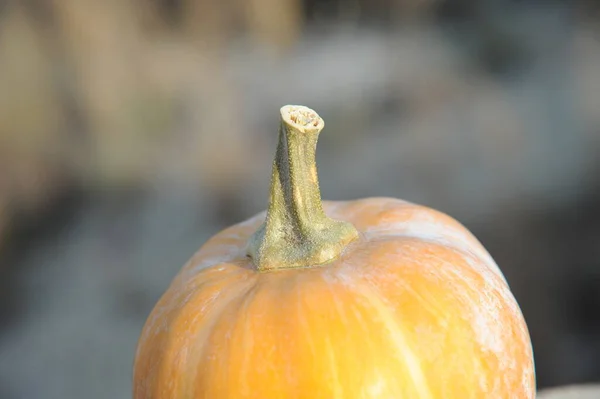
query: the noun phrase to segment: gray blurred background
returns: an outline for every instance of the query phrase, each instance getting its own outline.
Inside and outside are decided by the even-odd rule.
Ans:
[[[305,104],[320,113],[326,124],[317,153],[323,197],[331,200],[390,195],[434,207],[457,218],[475,233],[503,269],[528,322],[535,350],[539,388],[600,379],[600,2],[592,0],[77,0],[0,0],[0,399],[130,398],[133,352],[145,318],[174,275],[199,246],[214,233],[265,208],[280,105]]]

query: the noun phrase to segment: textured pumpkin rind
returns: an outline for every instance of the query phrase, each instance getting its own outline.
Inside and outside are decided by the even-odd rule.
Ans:
[[[181,270],[149,316],[139,341],[134,368],[134,399],[142,399],[343,398],[508,398],[535,398],[535,375],[530,337],[523,316],[502,274],[488,253],[466,228],[448,216],[428,208],[389,198],[369,198],[350,202],[324,202],[324,209],[330,217],[351,222],[362,235],[336,261],[315,268],[259,273],[245,255],[247,239],[264,220],[264,212],[211,238]]]

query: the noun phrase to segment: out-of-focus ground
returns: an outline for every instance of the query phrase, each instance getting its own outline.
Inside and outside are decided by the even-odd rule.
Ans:
[[[600,380],[600,6],[597,1],[412,0],[104,0],[0,0],[0,399],[130,398],[132,362],[138,335],[148,313],[179,268],[206,239],[224,227],[264,209],[276,139],[279,106],[290,103],[310,105],[326,120],[319,146],[318,161],[323,197],[336,200],[372,196],[394,196],[435,207],[459,219],[479,237],[503,270],[528,321],[536,356],[539,388]]]
[[[560,387],[546,389],[539,392],[537,399],[595,399],[600,397],[600,385],[594,384],[582,384],[578,385],[571,385]]]

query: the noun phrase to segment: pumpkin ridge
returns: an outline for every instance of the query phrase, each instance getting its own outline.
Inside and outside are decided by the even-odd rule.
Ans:
[[[373,240],[383,237],[406,237],[441,245],[453,248],[466,254],[474,256],[484,264],[507,284],[506,278],[494,260],[481,244],[462,224],[445,214],[425,208],[419,210],[421,214],[430,214],[425,218],[412,217],[410,220],[388,221],[378,224],[364,233],[369,240]],[[450,226],[430,219],[438,217],[447,218],[454,223]],[[418,228],[414,226],[418,224]],[[472,247],[476,244],[475,248]]]
[[[242,315],[241,317],[237,317],[242,319],[244,324],[244,330],[250,331],[249,320],[247,313],[248,309],[255,298],[257,292],[261,282],[257,282],[246,294],[246,296],[243,301],[243,304],[239,310],[238,313]],[[249,362],[249,357],[245,357],[243,362],[241,371],[242,379],[240,383],[242,386],[243,393],[247,393],[249,390],[248,385],[248,381],[247,377],[248,373],[246,371],[250,369]],[[244,336],[242,350],[245,353],[249,352],[248,347],[248,338],[246,333]]]
[[[174,345],[179,346],[173,335],[179,333],[180,329],[174,327],[185,323],[188,317],[187,313],[188,305],[202,295],[208,286],[219,285],[214,282],[201,283],[196,287],[183,292],[177,292],[177,286],[173,286],[168,289],[160,300],[166,300],[165,309],[172,303],[179,303],[178,298],[183,297],[186,291],[189,298],[183,306],[170,310],[167,314],[150,316],[148,323],[153,323],[143,328],[149,334],[155,332],[153,336],[140,341],[138,345],[140,348],[158,339],[150,353],[142,353],[143,357],[136,356],[136,369],[149,367],[155,372],[146,374],[141,382],[145,385],[145,390],[138,386],[140,380],[134,385],[135,391],[142,389],[142,393],[153,395],[166,399],[177,399],[166,395],[165,392],[177,392],[176,388],[166,389],[160,382],[169,381],[170,385],[179,383],[182,381],[171,379],[168,375],[173,372],[168,370],[173,368],[173,363],[167,361],[157,362],[152,360],[163,353],[171,353],[170,348]],[[207,302],[202,305],[203,311],[207,305],[211,307],[204,311],[201,317],[206,320],[210,320],[210,315],[219,312],[229,302],[223,296],[222,290],[206,298]],[[155,337],[161,332],[155,324],[159,317],[168,319],[162,323],[171,327],[164,337]],[[219,279],[220,285],[226,287],[231,286],[228,282],[238,276],[232,274],[223,279]],[[197,314],[189,324],[194,325],[199,322]],[[148,393],[147,382],[152,380],[152,387]],[[187,360],[186,365],[194,363]],[[203,331],[210,331],[204,327]],[[149,358],[144,362],[144,357]]]
[[[472,329],[472,333],[464,332],[469,336],[473,334],[478,340],[476,347],[484,349],[488,347],[502,361],[504,349],[496,349],[486,340],[491,326],[498,326],[497,335],[500,345],[514,340],[510,336],[520,338],[519,345],[524,347],[516,349],[515,356],[525,347],[526,342],[523,337],[527,336],[526,332],[513,330],[507,331],[500,329],[509,319],[519,318],[519,309],[512,307],[514,300],[509,289],[492,271],[488,272],[493,281],[488,281],[481,271],[469,263],[478,261],[474,256],[437,243],[433,245],[438,249],[429,251],[432,244],[421,240],[413,240],[412,245],[405,241],[407,253],[397,253],[398,260],[390,261],[394,266],[381,269],[372,269],[365,267],[366,272],[362,275],[364,283],[380,295],[385,306],[392,307],[387,295],[383,294],[396,284],[401,284],[402,288],[410,298],[409,302],[417,304],[440,324],[434,328],[441,333],[449,328],[450,324],[442,325],[441,320],[446,319],[451,324],[450,318],[456,315],[444,313],[449,309],[443,310],[434,304],[438,301],[431,302],[434,306],[429,306],[431,296],[437,290],[447,293],[452,298],[456,294],[460,307],[465,309],[457,314],[468,315],[472,310],[479,313],[465,319],[460,323]],[[473,302],[473,292],[463,293],[463,290],[472,291],[473,281],[484,287],[488,294],[481,291],[479,298],[488,298],[484,309],[480,309],[483,304]],[[411,284],[406,283],[412,273],[418,273],[426,281],[423,287],[434,291],[422,293],[415,289],[415,281]],[[389,247],[374,248],[375,255],[367,255],[364,262],[368,263],[377,253],[386,253]],[[394,271],[401,271],[404,256],[410,263],[406,264],[409,274],[403,273],[397,275]],[[444,271],[431,281],[427,276],[431,275],[430,270]],[[489,319],[490,312],[498,307],[498,319]],[[428,270],[418,271],[420,264],[428,265]],[[385,281],[388,285],[384,287],[376,281]],[[417,255],[423,248],[428,250],[422,255]],[[448,255],[442,256],[436,252],[441,250]],[[500,366],[498,366],[508,372],[508,365]],[[444,288],[438,285],[438,281],[444,282]],[[525,324],[519,323],[515,328],[521,328]],[[402,318],[402,313],[397,313],[396,318]],[[508,388],[508,383],[504,383],[503,389]],[[455,288],[453,281],[459,284]],[[491,382],[500,383],[496,379]],[[435,261],[435,266],[430,265]],[[486,267],[483,263],[480,267]],[[472,359],[478,359],[477,355]],[[505,359],[511,359],[510,355]],[[470,309],[468,314],[466,309]]]
[[[382,322],[395,349],[398,361],[404,366],[405,370],[412,381],[418,395],[418,399],[433,399],[433,397],[426,380],[419,359],[411,349],[402,327],[393,313],[383,296],[377,290],[372,288],[365,284],[355,284],[347,287],[360,296],[366,299]]]
[[[247,294],[258,285],[258,281],[254,278],[246,282],[247,286],[238,287],[237,292],[233,293],[223,301],[217,309],[213,308],[205,315],[211,322],[203,328],[200,335],[194,337],[195,345],[192,345],[194,351],[189,362],[191,369],[187,369],[184,379],[183,386],[189,388],[185,391],[189,392],[191,398],[197,398],[198,378],[204,378],[198,375],[198,370],[199,366],[202,362],[200,361],[206,354],[207,347],[216,327],[228,316],[228,310],[232,308],[234,313],[238,303],[245,301]],[[212,313],[217,313],[216,317],[210,317]],[[208,370],[200,370],[201,373],[205,373]]]

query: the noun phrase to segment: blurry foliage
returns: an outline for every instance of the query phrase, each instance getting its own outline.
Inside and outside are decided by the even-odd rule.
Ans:
[[[23,382],[18,389],[41,389],[26,397],[47,397],[46,385],[58,392],[71,392],[59,382],[75,378],[88,397],[96,386],[98,397],[107,397],[106,388],[122,394],[129,383],[130,355],[141,323],[179,265],[208,235],[264,206],[275,140],[277,106],[304,100],[325,118],[327,129],[318,150],[324,197],[349,198],[390,194],[441,208],[471,226],[505,271],[529,321],[536,346],[540,382],[545,385],[599,377],[593,356],[600,353],[597,323],[598,291],[598,194],[600,163],[600,39],[598,1],[421,0],[0,0],[0,324],[8,313],[22,313],[29,321],[17,327],[1,367],[23,376],[38,366],[39,388]],[[48,370],[65,352],[72,353],[71,363]],[[57,229],[75,217],[73,232],[62,237]],[[19,266],[27,264],[36,269],[21,280]],[[87,351],[63,350],[74,341]],[[53,343],[30,350],[35,340]],[[87,202],[85,212],[77,213],[83,196]],[[6,242],[15,248],[3,257]],[[20,305],[20,301],[33,301],[37,306]],[[93,364],[84,360],[94,351]]]
[[[252,162],[247,150],[263,134],[244,125],[245,89],[231,77],[232,47],[247,44],[267,65],[284,62],[308,28],[335,26],[334,21],[358,24],[426,25],[438,18],[479,61],[479,67],[502,73],[510,71],[529,52],[515,33],[489,15],[492,1],[448,0],[411,1],[407,0],[202,0],[55,0],[45,1],[6,1],[0,12],[0,233],[13,213],[34,211],[50,202],[61,188],[84,185],[90,188],[151,186],[158,180],[176,178],[205,189],[224,202],[251,174]],[[448,56],[442,55],[438,73],[435,65],[421,59],[426,46],[439,47],[439,43],[420,40],[422,48],[409,49],[413,44],[403,45],[403,53],[412,51],[416,58],[398,60],[394,66],[400,87],[389,88],[389,99],[375,100],[388,104],[399,101],[409,105],[411,114],[430,112],[429,105],[456,95],[457,73],[447,69]],[[359,103],[347,98],[340,120],[357,126],[366,123],[365,102],[375,99],[357,97]],[[292,76],[289,80],[291,91],[313,83]],[[461,26],[473,26],[478,34],[461,38]],[[592,97],[599,91],[585,83],[582,89]],[[419,72],[402,76],[407,65]],[[588,111],[593,119],[597,114],[593,108]],[[586,69],[596,63],[584,63]],[[278,88],[283,94],[289,89]]]
[[[302,21],[299,0],[182,1],[108,0],[56,0],[52,1],[7,1],[0,12],[0,237],[10,214],[39,209],[55,195],[54,190],[69,184],[92,186],[137,186],[146,184],[172,169],[177,176],[186,175],[193,179],[207,179],[217,192],[221,185],[233,184],[244,160],[239,122],[229,116],[236,113],[236,88],[223,76],[222,49],[226,42],[243,36],[276,52],[284,51],[297,39]],[[220,178],[214,178],[216,169]],[[180,162],[174,166],[173,158]]]

